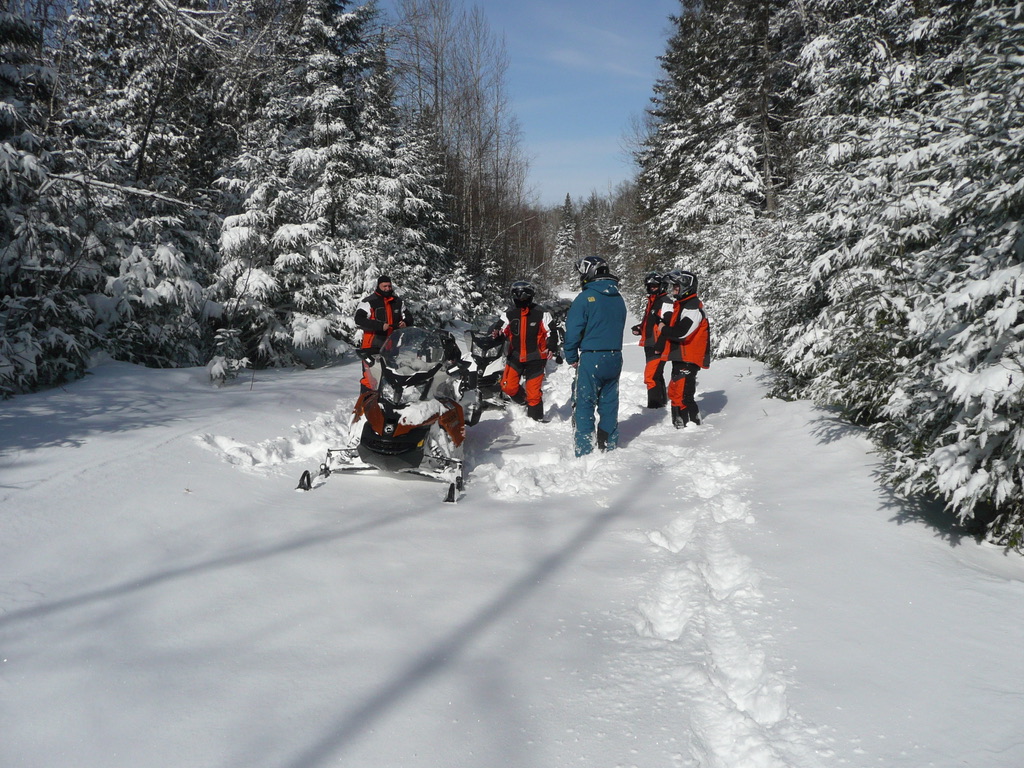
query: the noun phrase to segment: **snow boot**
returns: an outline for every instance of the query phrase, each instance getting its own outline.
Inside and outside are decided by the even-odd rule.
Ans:
[[[608,437],[608,433],[598,427],[597,432],[597,446],[600,451],[604,451],[607,449]]]
[[[520,388],[515,395],[509,397],[510,401],[516,404],[526,406],[526,397],[524,389]]]
[[[657,409],[664,408],[666,404],[664,393],[657,388],[647,390],[648,400],[646,407],[650,409]]]
[[[675,428],[680,429],[684,428],[689,422],[689,420],[686,409],[678,406],[672,406],[671,411],[672,419],[672,423]]]
[[[691,424],[696,426],[701,424],[700,414],[696,402],[692,401],[688,402],[684,401],[682,408],[682,414],[684,421],[684,426]]]
[[[541,422],[545,422],[543,403],[539,403],[535,405],[527,405],[527,416],[532,419]]]

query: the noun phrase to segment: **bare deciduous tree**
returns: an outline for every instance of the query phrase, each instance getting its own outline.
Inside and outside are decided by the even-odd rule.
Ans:
[[[473,274],[501,282],[526,273],[543,257],[526,223],[536,214],[529,205],[526,181],[528,164],[522,153],[520,128],[509,106],[506,83],[509,63],[504,41],[492,32],[483,13],[477,8],[467,11],[453,0],[401,0],[398,7],[399,17],[392,34],[391,57],[396,71],[397,98],[412,120],[427,124],[436,137],[444,174],[445,190],[452,201],[452,215],[459,227],[456,245]]]

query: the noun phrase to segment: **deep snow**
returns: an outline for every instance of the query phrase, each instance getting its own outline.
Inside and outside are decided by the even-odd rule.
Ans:
[[[676,432],[663,413],[642,409],[642,352],[627,348],[619,451],[576,460],[571,453],[568,396],[572,372],[563,366],[549,375],[545,395],[552,423],[531,423],[520,409],[488,413],[468,435],[469,485],[459,504],[444,505],[442,486],[418,479],[336,475],[308,494],[293,490],[302,469],[315,469],[325,449],[342,438],[358,385],[356,364],[312,371],[264,371],[217,390],[201,370],[157,371],[106,361],[73,386],[0,403],[0,765],[4,768],[313,768],[317,766],[540,768],[851,766],[1013,768],[1024,766],[1024,560],[935,525],[935,510],[892,499],[874,481],[875,458],[864,436],[808,403],[766,399],[762,365],[742,358],[717,361],[698,380],[705,425]]]

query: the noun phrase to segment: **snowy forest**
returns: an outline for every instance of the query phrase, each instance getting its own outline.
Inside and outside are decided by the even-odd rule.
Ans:
[[[335,0],[6,0],[0,12],[0,141],[3,215],[0,219],[0,394],[6,398],[81,377],[95,352],[154,367],[207,366],[216,382],[249,367],[319,365],[351,354],[354,307],[382,272],[393,274],[419,323],[445,324],[500,305],[508,282],[525,276],[551,289],[570,286],[571,265],[580,254],[606,256],[635,300],[645,271],[682,267],[697,272],[714,330],[715,355],[760,358],[775,372],[774,397],[812,399],[868,430],[885,458],[883,482],[901,494],[943,499],[955,517],[992,541],[1020,550],[1024,540],[1024,4],[996,0],[679,0],[649,110],[628,141],[635,151],[636,175],[618,189],[544,209],[528,186],[528,164],[506,90],[507,53],[481,13],[449,0],[401,0],[392,19],[372,5]]]

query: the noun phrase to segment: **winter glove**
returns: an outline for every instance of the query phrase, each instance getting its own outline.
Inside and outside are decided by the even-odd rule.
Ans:
[[[641,333],[641,325],[639,324],[635,324],[637,325],[632,326],[631,331],[634,336],[639,336]]]

